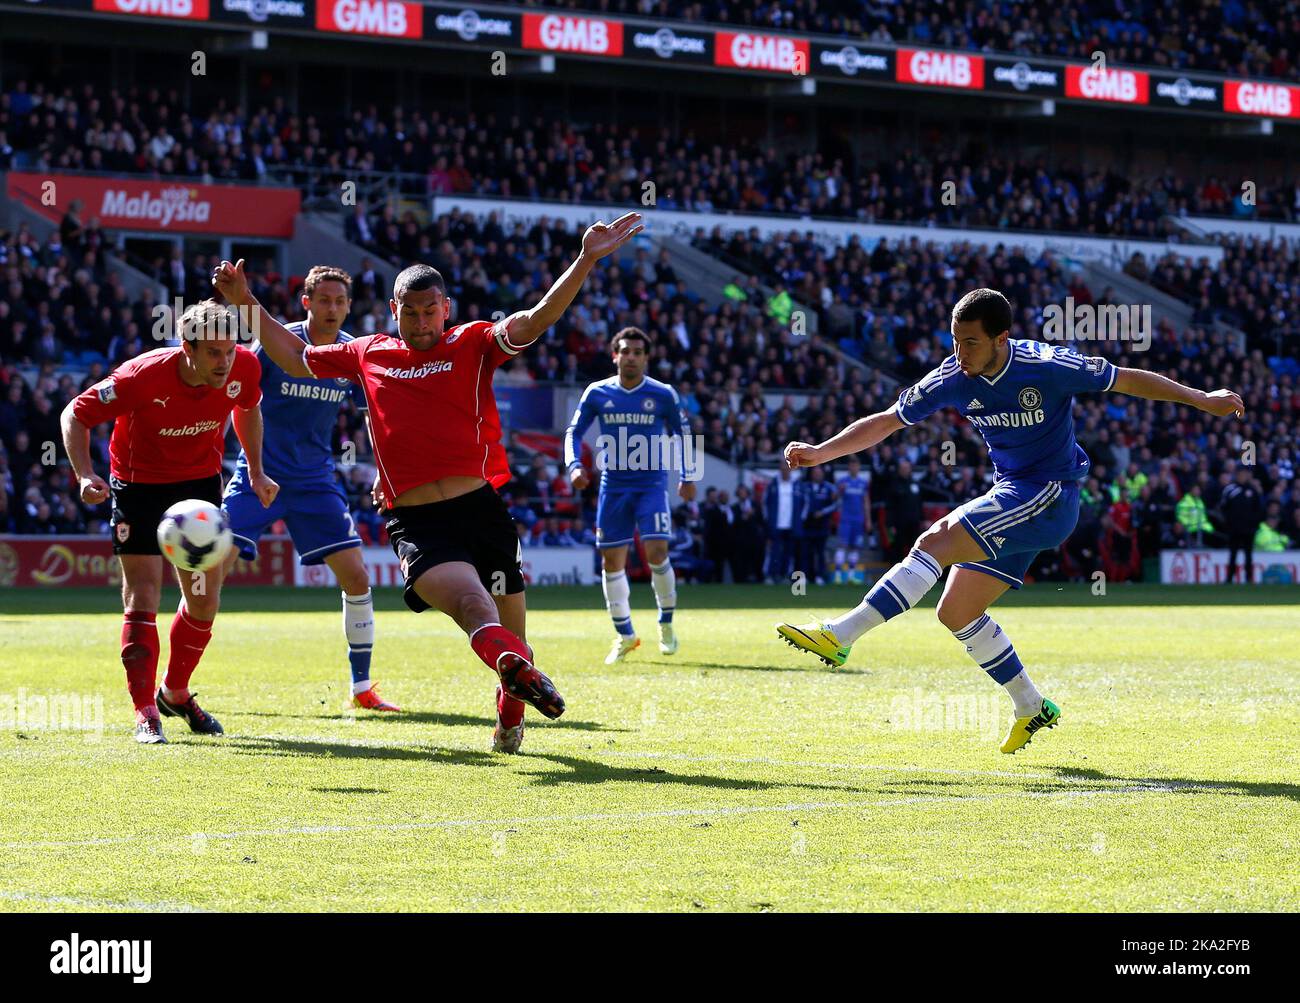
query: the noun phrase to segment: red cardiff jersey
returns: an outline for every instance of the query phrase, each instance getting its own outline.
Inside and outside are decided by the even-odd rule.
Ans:
[[[239,345],[224,387],[189,386],[180,377],[182,346],[152,350],[122,364],[110,376],[81,393],[74,401],[74,417],[88,428],[116,418],[110,444],[111,475],[124,482],[173,483],[213,476],[221,471],[226,422],[234,408],[250,409],[260,403],[260,363],[252,352]]]
[[[302,358],[316,378],[350,378],[362,384],[368,402],[374,450],[384,493],[390,500],[415,487],[454,475],[480,476],[499,489],[510,477],[492,385],[493,371],[523,348],[510,342],[503,326],[479,320],[448,329],[436,345],[427,351],[414,350],[402,338],[385,334],[368,336],[332,345],[308,345]]]

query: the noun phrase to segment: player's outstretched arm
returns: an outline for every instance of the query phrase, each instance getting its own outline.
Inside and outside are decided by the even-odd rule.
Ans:
[[[785,449],[785,457],[792,469],[815,466],[877,445],[905,425],[893,408],[887,411],[877,413],[857,420],[829,439],[817,445],[800,442],[790,442]]]
[[[229,303],[241,309],[268,356],[290,376],[302,378],[314,376],[303,361],[304,342],[292,334],[263,308],[250,291],[244,269],[244,258],[236,263],[223,260],[214,270],[212,278],[213,284]]]
[[[1244,403],[1237,393],[1224,389],[1207,392],[1191,388],[1157,373],[1131,368],[1118,368],[1112,391],[1151,400],[1179,402],[1220,417],[1234,414],[1238,417],[1244,416]]]
[[[94,472],[90,451],[90,430],[74,416],[74,403],[70,401],[61,414],[60,422],[64,445],[74,473],[78,480],[81,500],[87,504],[95,505],[104,501],[109,496],[109,488],[106,482]]]
[[[249,483],[264,507],[269,507],[278,493],[279,485],[264,472],[262,464],[263,421],[259,405],[248,409],[236,408],[232,416],[235,433],[244,450],[249,472]]]
[[[533,308],[512,315],[501,322],[505,334],[512,346],[522,348],[530,344],[557,321],[572,302],[598,260],[616,251],[645,228],[639,213],[630,212],[608,224],[601,221],[594,224],[584,232],[581,250],[577,258]]]

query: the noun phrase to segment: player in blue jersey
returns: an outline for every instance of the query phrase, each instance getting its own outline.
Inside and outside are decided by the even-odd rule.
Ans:
[[[258,537],[273,523],[283,518],[303,565],[327,564],[342,589],[343,622],[351,673],[353,706],[392,713],[401,709],[380,697],[369,675],[374,636],[374,614],[368,576],[360,551],[362,543],[335,473],[332,437],[341,405],[350,399],[363,412],[368,405],[360,387],[345,379],[292,378],[257,345],[256,354],[262,368],[261,383],[265,429],[264,462],[282,489],[270,507],[264,509],[250,488],[246,458],[241,451],[236,472],[226,489],[222,505],[228,513],[237,550],[230,560],[256,558]],[[352,340],[341,328],[351,307],[351,278],[345,270],[316,265],[307,274],[301,299],[308,320],[285,326],[305,343],[320,345]]]
[[[840,499],[838,534],[839,541],[834,558],[834,584],[863,583],[865,569],[860,556],[867,542],[870,507],[870,475],[863,473],[858,456],[849,456],[847,474],[835,483]]]
[[[695,486],[687,467],[701,459],[688,446],[690,426],[675,389],[646,375],[652,341],[645,331],[631,327],[619,331],[610,342],[617,375],[587,386],[564,435],[565,459],[571,482],[581,492],[590,480],[580,461],[581,440],[593,422],[600,422],[596,465],[602,472],[597,508],[596,543],[602,558],[602,582],[607,607],[617,633],[604,664],[615,664],[640,645],[631,621],[629,584],[626,573],[628,547],[639,530],[651,572],[658,613],[659,651],[671,655],[679,648],[672,620],[676,604],[675,577],[668,554],[672,528],[668,488],[670,467],[683,476],[677,493],[686,501],[694,500]]]
[[[1000,750],[1014,754],[1042,728],[1056,725],[1061,710],[1041,695],[1025,671],[1008,637],[985,611],[1009,588],[1019,588],[1037,552],[1061,545],[1073,531],[1079,512],[1079,485],[1091,463],[1075,440],[1072,407],[1075,393],[1111,390],[1137,397],[1183,403],[1219,417],[1244,414],[1242,398],[1228,390],[1200,391],[1147,371],[1116,367],[1102,357],[1084,357],[1067,348],[1011,338],[1012,308],[1001,292],[979,288],[962,297],[951,312],[954,354],[915,385],[904,390],[893,408],[858,420],[819,445],[792,441],[784,452],[793,467],[810,466],[874,446],[899,429],[916,424],[944,408],[956,408],[981,432],[997,473],[993,488],[935,523],[918,538],[909,554],[880,577],[858,607],[836,618],[799,625],[778,624],[779,636],[836,667],[844,664],[853,643],[866,632],[911,608],[935,585],[946,567],[954,566],[936,610],[939,618],[991,678],[1005,687],[1014,705],[1014,721]]]

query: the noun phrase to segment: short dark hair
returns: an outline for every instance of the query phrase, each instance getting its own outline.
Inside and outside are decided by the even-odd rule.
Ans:
[[[1012,321],[1012,308],[1006,297],[998,291],[988,288],[977,288],[964,295],[952,309],[952,324],[978,321],[988,337],[995,337],[1010,329]]]
[[[638,340],[642,342],[644,351],[648,355],[653,347],[653,340],[652,336],[640,328],[630,326],[622,329],[615,334],[611,340],[610,345],[611,354],[618,352],[620,340]]]
[[[446,284],[439,271],[427,264],[416,264],[408,267],[401,271],[394,280],[393,300],[400,302],[407,291],[423,291],[436,287],[445,297],[446,293]]]

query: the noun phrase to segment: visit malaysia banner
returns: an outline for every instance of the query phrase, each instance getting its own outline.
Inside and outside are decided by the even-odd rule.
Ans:
[[[163,233],[203,233],[236,236],[291,238],[294,232],[294,221],[300,209],[301,195],[298,189],[188,183],[151,179],[14,171],[7,174],[7,195],[58,223],[74,200],[83,202],[82,221],[98,220],[102,228]]]

